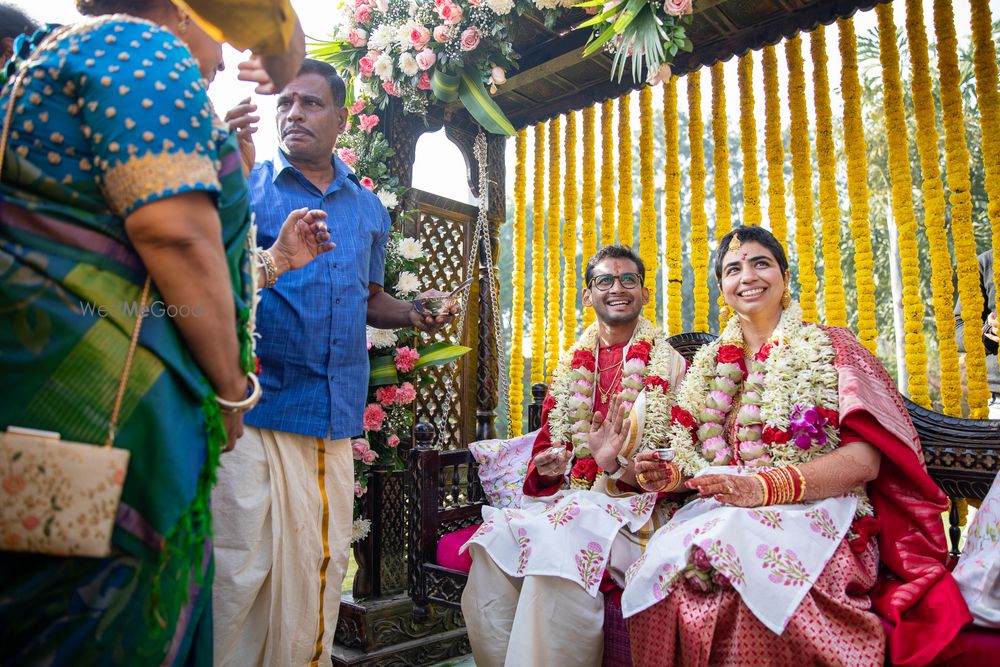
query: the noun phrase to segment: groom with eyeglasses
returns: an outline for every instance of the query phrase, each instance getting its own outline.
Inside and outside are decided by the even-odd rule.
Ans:
[[[542,425],[534,443],[519,509],[484,510],[485,523],[469,542],[473,563],[461,603],[476,664],[480,667],[501,666],[601,665],[603,652],[604,591],[624,585],[624,572],[642,553],[640,534],[646,535],[667,519],[677,505],[659,502],[651,514],[629,524],[625,520],[636,496],[644,492],[636,478],[634,459],[641,437],[622,402],[642,400],[626,388],[635,382],[637,356],[646,358],[641,382],[675,390],[686,369],[686,361],[666,343],[666,335],[640,315],[649,297],[642,260],[629,246],[613,245],[600,249],[586,264],[583,306],[595,309],[596,321],[564,354],[543,404]],[[581,378],[593,394],[584,401],[579,391]],[[590,553],[584,567],[579,553]],[[609,515],[623,520],[609,525]]]

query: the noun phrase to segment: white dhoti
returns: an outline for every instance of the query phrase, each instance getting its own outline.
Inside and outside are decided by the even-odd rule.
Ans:
[[[302,667],[308,665],[328,665],[338,615],[343,579],[348,565],[352,520],[354,478],[352,453],[348,439],[332,440],[249,427],[232,452],[223,455],[212,497],[216,570],[213,588],[214,664],[222,666]]]

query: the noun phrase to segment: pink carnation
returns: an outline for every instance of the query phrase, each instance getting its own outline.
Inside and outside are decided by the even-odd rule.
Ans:
[[[689,14],[691,14],[693,10],[693,0],[665,0],[663,4],[663,9],[666,14],[673,16],[679,16]]]
[[[430,77],[427,71],[421,73],[417,83],[417,88],[421,90],[431,90]]]
[[[360,498],[365,495],[366,489],[361,486],[360,482],[355,481],[354,488],[354,493],[357,498]]]
[[[358,119],[359,125],[362,130],[369,133],[379,124],[379,117],[374,114],[369,115],[365,114],[359,114]]]
[[[460,40],[460,47],[462,51],[472,51],[479,45],[481,38],[481,34],[478,28],[471,26],[462,32]]]
[[[367,78],[373,76],[374,70],[374,64],[375,58],[369,53],[362,57],[358,62],[359,73],[362,77]]]
[[[419,353],[416,349],[406,346],[397,348],[395,358],[395,366],[399,372],[407,372],[413,369],[414,365],[419,359]]]
[[[353,47],[358,48],[365,46],[367,43],[367,32],[361,28],[354,28],[349,33],[347,38]]]
[[[416,398],[416,391],[412,383],[408,382],[405,382],[399,386],[396,392],[396,405],[405,405],[413,402]]]
[[[400,95],[397,85],[394,81],[386,81],[382,83],[382,87],[387,94],[394,96],[399,97]]]
[[[428,48],[425,48],[418,53],[417,52],[415,59],[418,66],[421,70],[428,70],[436,63],[436,55],[432,49]]]
[[[380,431],[387,416],[385,411],[380,405],[372,403],[365,407],[363,418],[363,427],[365,431]]]
[[[375,188],[375,184],[373,180],[367,176],[363,176],[365,177],[360,178],[360,184],[374,193]]]
[[[387,443],[390,448],[395,448],[400,444],[400,439],[397,435],[393,434],[388,437]]]
[[[354,150],[350,148],[341,148],[336,150],[338,157],[349,167],[353,168],[358,160],[358,156]]]
[[[409,40],[415,51],[419,51],[425,47],[430,40],[431,34],[429,30],[422,25],[415,25],[410,31],[409,36]]]
[[[387,407],[393,404],[397,401],[397,388],[394,384],[377,388],[375,394],[376,400],[382,405]]]
[[[441,43],[445,43],[451,40],[455,35],[455,30],[453,26],[439,25],[433,29],[433,36],[434,40]]]
[[[359,98],[350,106],[348,110],[351,115],[356,115],[363,111],[365,107],[365,103],[363,99]]]

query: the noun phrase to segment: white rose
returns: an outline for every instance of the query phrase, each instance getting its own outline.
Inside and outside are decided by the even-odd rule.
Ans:
[[[416,260],[422,258],[424,253],[421,243],[416,239],[408,237],[401,239],[398,244],[398,250],[401,257],[407,260]]]
[[[391,81],[393,77],[393,72],[394,70],[392,58],[387,54],[384,53],[378,57],[374,65],[374,74],[384,81]]]
[[[415,24],[413,21],[407,21],[398,27],[393,38],[401,47],[406,48],[410,46],[410,33]]]
[[[514,0],[486,0],[487,5],[496,15],[507,15],[513,8],[514,4]]]
[[[396,34],[394,30],[389,25],[380,25],[372,31],[368,41],[368,48],[372,50],[383,51],[387,49],[391,44]]]
[[[366,330],[367,340],[372,348],[380,348],[395,347],[397,338],[394,330],[382,329],[373,328],[369,326]]]
[[[392,209],[398,205],[398,198],[396,194],[392,192],[381,189],[377,192],[377,196],[385,208]]]
[[[394,289],[400,295],[405,295],[415,293],[419,290],[420,286],[419,280],[415,274],[409,271],[401,271]]]
[[[398,60],[399,68],[405,76],[414,76],[418,74],[420,70],[412,51],[405,51],[400,56]]]

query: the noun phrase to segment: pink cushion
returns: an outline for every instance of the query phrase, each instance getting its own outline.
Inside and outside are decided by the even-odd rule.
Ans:
[[[459,550],[472,536],[480,525],[474,525],[443,535],[439,540],[437,546],[436,561],[439,566],[445,567],[467,573],[471,570],[472,561],[468,550],[460,554]]]
[[[995,663],[996,656],[1000,655],[1000,630],[987,629],[969,624],[964,626],[955,638],[931,663],[934,667],[981,667]],[[887,636],[891,634],[894,629],[894,625],[886,619],[879,617]],[[887,655],[887,665],[889,660]]]

